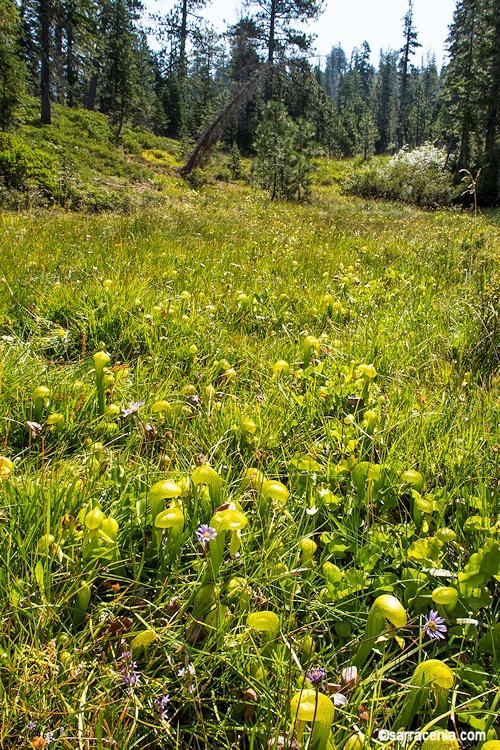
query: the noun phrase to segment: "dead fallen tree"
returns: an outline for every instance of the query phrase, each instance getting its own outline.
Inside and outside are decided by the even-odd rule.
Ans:
[[[187,176],[196,168],[207,161],[224,128],[231,120],[239,109],[245,105],[254,93],[265,76],[268,72],[269,66],[265,65],[258,70],[236,91],[228,102],[219,112],[213,122],[204,129],[199,138],[192,153],[189,157],[186,163],[179,171],[182,176]]]

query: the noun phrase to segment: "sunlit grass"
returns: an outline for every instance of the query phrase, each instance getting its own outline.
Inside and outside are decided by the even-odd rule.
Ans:
[[[270,204],[263,194],[243,186],[208,186],[197,192],[170,177],[161,210],[123,215],[88,216],[50,212],[2,215],[0,306],[0,454],[14,465],[2,464],[0,607],[1,740],[5,747],[29,746],[63,726],[58,747],[263,748],[291,728],[290,704],[311,665],[321,665],[334,686],[359,651],[371,605],[379,595],[395,596],[407,612],[408,625],[359,664],[361,680],[341,688],[349,702],[336,710],[331,747],[340,747],[359,728],[365,734],[396,727],[416,664],[428,657],[443,660],[455,673],[455,686],[443,705],[467,728],[492,730],[498,687],[498,455],[498,360],[480,358],[482,344],[496,334],[485,330],[486,311],[497,283],[499,239],[497,218],[450,211],[433,213],[345,198],[325,178],[308,205]],[[210,557],[194,541],[194,530],[226,502],[236,502],[249,521],[241,531],[241,556],[230,557],[228,535],[220,571],[212,582]],[[183,498],[166,501],[183,509],[183,529],[168,532],[170,545],[155,549],[148,497],[151,485],[167,478],[183,487]],[[108,536],[94,560],[85,547],[94,537],[87,514],[97,507],[117,522],[116,540]],[[248,467],[287,487],[290,498],[266,497],[244,479]],[[185,480],[207,462],[222,477],[221,490],[185,489]],[[103,347],[109,354],[103,417],[99,415],[93,355]],[[140,680],[129,692],[123,680],[123,656],[138,635],[151,643],[133,651]],[[422,633],[423,619],[432,608],[447,618],[448,639],[435,643]],[[280,629],[270,635],[248,627],[248,614],[265,610],[279,615]],[[469,588],[457,578],[476,551],[490,556],[473,574]],[[460,595],[455,610],[434,602],[437,587],[453,588]],[[436,715],[430,698],[407,728],[421,728]],[[50,391],[35,420],[34,388],[42,384]],[[170,694],[165,720],[160,717],[155,699]],[[322,171],[333,178],[345,167],[325,165]],[[190,664],[196,675],[178,676]],[[469,714],[463,704],[476,700]]]

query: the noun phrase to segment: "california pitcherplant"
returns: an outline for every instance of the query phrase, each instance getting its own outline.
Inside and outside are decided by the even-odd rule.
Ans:
[[[0,282],[0,597],[0,745],[23,748],[54,734],[49,747],[82,744],[216,748],[284,746],[356,748],[377,742],[377,730],[405,725],[407,730],[465,728],[498,737],[498,692],[500,668],[498,433],[498,385],[493,344],[488,368],[469,354],[494,328],[500,235],[494,213],[473,218],[463,211],[429,212],[341,197],[336,186],[353,164],[322,162],[321,169],[335,179],[316,188],[309,205],[270,204],[261,193],[242,184],[207,186],[195,193],[163,169],[159,176],[169,211],[75,216],[56,211],[2,216],[2,278]],[[412,672],[437,661],[453,672],[453,682]],[[40,384],[51,391],[30,402],[25,398]],[[320,702],[336,715],[330,727],[320,712]],[[88,356],[102,359],[90,373]],[[113,358],[110,362],[100,342],[106,341]]]
[[[380,636],[386,632],[391,626],[395,629],[405,627],[407,623],[407,614],[405,609],[399,600],[395,597],[391,595],[380,595],[374,602],[371,607],[369,612],[364,634],[359,648],[352,662],[354,666],[362,667],[365,663]]]
[[[98,412],[101,417],[105,414],[106,403],[105,382],[105,369],[111,360],[111,359],[108,353],[104,351],[104,345],[103,348],[94,355],[95,379],[98,402]]]

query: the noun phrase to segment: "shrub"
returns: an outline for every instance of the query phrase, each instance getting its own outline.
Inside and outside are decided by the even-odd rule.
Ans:
[[[343,189],[346,194],[357,195],[361,197],[400,201],[424,207],[435,207],[452,204],[458,197],[460,191],[454,183],[452,175],[446,168],[446,152],[428,143],[414,150],[404,147],[388,162],[365,166],[348,178],[343,185]]]
[[[42,190],[50,194],[54,191],[55,185],[54,165],[53,160],[41,151],[30,147],[23,141],[5,133],[0,133],[0,183],[8,190],[16,190],[24,192],[31,189]]]

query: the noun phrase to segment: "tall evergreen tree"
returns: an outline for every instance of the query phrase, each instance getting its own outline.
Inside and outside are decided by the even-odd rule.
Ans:
[[[51,94],[50,90],[51,86],[51,32],[52,10],[52,0],[38,0],[39,28],[40,40],[40,56],[41,60],[40,71],[41,112],[41,120],[42,124],[51,125]]]
[[[266,96],[267,100],[276,94],[275,87],[277,79],[273,67],[277,61],[282,61],[289,55],[291,50],[299,50],[303,52],[309,49],[313,39],[296,27],[295,23],[310,22],[318,18],[322,12],[323,0],[245,0],[245,6],[249,8],[256,8],[255,18],[266,52],[267,63],[269,67],[269,72]]]
[[[450,112],[455,122],[459,143],[458,168],[473,168],[473,138],[478,129],[478,117],[480,109],[480,91],[478,76],[479,72],[477,62],[479,54],[480,40],[479,33],[483,0],[458,0],[448,38],[448,46],[450,61],[446,71],[446,90]]]
[[[161,47],[159,55],[159,65],[165,76],[162,98],[169,122],[168,133],[176,138],[187,133],[188,106],[185,98],[188,73],[188,66],[187,45],[189,37],[194,34],[200,25],[198,13],[206,4],[209,0],[178,0],[171,11],[167,15],[155,17],[156,26],[155,33]]]
[[[227,33],[227,38],[229,42],[229,63],[227,74],[237,87],[241,87],[251,78],[262,64],[262,59],[259,49],[259,31],[253,19],[243,17],[234,25],[230,27]],[[227,129],[227,137],[231,143],[235,141],[240,150],[248,151],[251,147],[255,136],[255,131],[259,121],[262,108],[262,96],[258,88],[254,95],[239,108],[234,121]]]
[[[414,54],[416,49],[421,46],[417,39],[418,36],[413,24],[413,0],[408,0],[408,9],[404,19],[404,44],[400,52],[399,72],[400,76],[399,106],[397,136],[397,144],[399,148],[408,142],[409,117],[410,97],[409,98],[411,67],[410,58]]]
[[[334,102],[338,103],[338,93],[341,76],[346,72],[348,65],[346,55],[340,44],[333,46],[326,60],[324,75],[324,80],[325,90]]]
[[[379,69],[377,74],[375,88],[375,122],[378,132],[378,138],[375,144],[375,150],[378,155],[393,151],[396,146],[396,134],[398,111],[398,102],[397,79],[398,74],[397,65],[398,53],[390,50],[385,53],[380,53]]]
[[[480,185],[481,192],[486,202],[497,205],[500,201],[500,2],[496,0],[489,0],[486,6],[487,25],[490,30],[488,38],[487,56],[489,59],[487,85],[486,108],[486,119],[484,160],[485,164]]]
[[[192,34],[192,49],[185,87],[186,114],[185,127],[190,136],[196,137],[200,132],[210,121],[218,110],[216,75],[223,50],[220,44],[220,37],[211,26],[206,25],[205,27],[200,27]]]
[[[7,130],[14,122],[16,108],[20,103],[26,78],[26,69],[18,53],[18,46],[20,31],[20,21],[17,8],[11,0],[4,0],[0,7],[0,126],[3,131]]]

